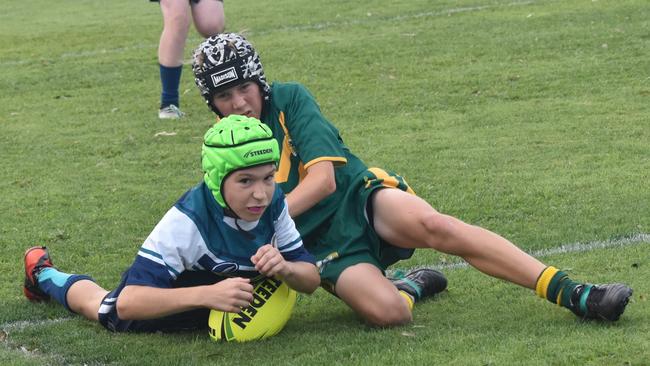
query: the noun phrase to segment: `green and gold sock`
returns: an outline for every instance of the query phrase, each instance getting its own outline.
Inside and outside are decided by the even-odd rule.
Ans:
[[[542,271],[537,281],[535,290],[538,296],[546,299],[551,302],[564,307],[579,315],[586,312],[585,300],[589,292],[590,286],[586,286],[581,283],[571,280],[565,272],[559,270],[553,266],[549,266]]]
[[[406,292],[402,290],[399,290],[399,293],[407,302],[409,309],[412,311],[414,307],[414,303],[415,301],[413,297],[409,294]]]

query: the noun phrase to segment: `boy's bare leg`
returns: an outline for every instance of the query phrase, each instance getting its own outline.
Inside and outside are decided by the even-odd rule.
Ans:
[[[81,280],[74,283],[69,289],[66,297],[69,306],[71,310],[85,317],[90,320],[98,321],[98,311],[102,301],[106,294],[109,292],[90,280]]]

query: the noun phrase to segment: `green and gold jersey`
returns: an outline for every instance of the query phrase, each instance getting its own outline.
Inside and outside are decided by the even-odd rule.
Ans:
[[[276,180],[286,194],[291,192],[304,177],[308,168],[321,160],[334,162],[337,191],[300,216],[295,220],[298,229],[303,237],[310,234],[330,217],[344,197],[353,177],[357,176],[368,168],[363,162],[351,153],[341,138],[337,129],[323,116],[315,99],[305,87],[297,83],[276,83],[272,84],[270,100],[265,103],[261,120],[272,129],[274,136],[280,144],[281,154]]]

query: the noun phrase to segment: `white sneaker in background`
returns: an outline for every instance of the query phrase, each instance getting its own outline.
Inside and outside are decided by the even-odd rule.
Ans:
[[[159,118],[162,119],[177,119],[183,117],[185,114],[175,105],[172,104],[167,106],[160,109],[159,112]]]

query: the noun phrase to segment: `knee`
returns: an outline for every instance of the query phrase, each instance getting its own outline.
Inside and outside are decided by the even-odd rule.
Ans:
[[[421,224],[426,232],[426,242],[427,246],[436,249],[442,249],[443,244],[447,242],[453,231],[453,224],[449,217],[445,215],[436,212],[425,216],[421,218]]]
[[[388,327],[402,325],[406,324],[412,321],[412,313],[405,301],[400,296],[390,301],[384,301],[380,303],[373,304],[374,306],[363,313],[362,315],[365,321],[371,325],[379,327]]]
[[[195,27],[198,33],[205,38],[208,38],[216,35],[224,31],[224,23],[217,19],[208,23],[195,23]]]
[[[207,38],[214,36],[224,31],[225,27],[225,17],[223,12],[215,12],[210,14],[210,16],[201,13],[193,12],[194,26],[198,33]]]

